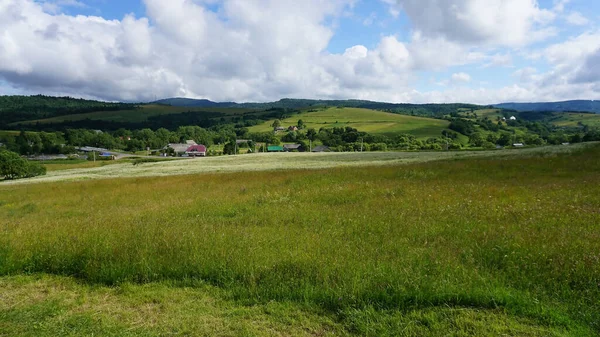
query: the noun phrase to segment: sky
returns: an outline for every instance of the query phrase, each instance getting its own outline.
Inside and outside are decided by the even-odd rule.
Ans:
[[[402,103],[445,103],[454,102],[484,104],[600,98],[600,1],[593,0],[25,0],[0,0],[0,94],[40,94],[79,97],[113,101],[143,102],[170,97],[206,98],[215,101],[259,102],[290,98],[331,99],[358,99]]]

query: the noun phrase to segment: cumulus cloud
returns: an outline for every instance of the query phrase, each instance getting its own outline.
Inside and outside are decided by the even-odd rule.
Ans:
[[[455,85],[442,92],[419,92],[412,87],[422,71],[445,71],[452,67],[473,64],[484,66],[510,66],[513,62],[509,48],[522,46],[552,34],[550,23],[566,1],[559,2],[552,10],[541,9],[535,0],[489,0],[484,2],[476,0],[382,0],[391,6],[392,16],[404,11],[412,23],[408,39],[402,40],[395,35],[383,35],[375,46],[351,45],[342,53],[329,53],[327,49],[335,32],[334,22],[354,7],[355,0],[145,0],[146,17],[127,15],[118,21],[92,16],[71,16],[49,10],[48,5],[77,6],[77,1],[0,0],[0,90],[5,93],[17,90],[34,93],[65,94],[111,100],[146,101],[158,97],[183,96],[216,100],[263,101],[289,97],[370,99],[396,102],[459,101],[494,103],[499,101],[559,97],[597,93],[599,87],[593,67],[600,44],[600,33],[590,32],[546,49],[538,55],[551,65],[552,70],[544,73],[514,75],[524,80],[518,85],[497,89],[476,88],[468,74],[456,72],[448,81],[457,84],[470,83],[470,89]],[[206,4],[218,4],[219,11],[211,11]]]
[[[475,44],[496,44],[512,46],[523,45],[556,34],[553,28],[545,26],[554,19],[555,15],[552,11],[540,8],[536,0],[458,0],[450,1],[428,0],[395,0],[394,5],[406,12],[415,30],[421,33],[425,36],[440,37],[453,41]]]

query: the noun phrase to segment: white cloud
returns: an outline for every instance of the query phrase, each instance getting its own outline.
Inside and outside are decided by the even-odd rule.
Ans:
[[[572,12],[566,17],[566,21],[570,24],[572,25],[583,26],[587,25],[591,22],[586,17],[579,12]]]
[[[262,101],[285,97],[370,99],[397,102],[453,102],[495,103],[506,100],[536,100],[597,95],[600,90],[594,66],[598,63],[597,52],[600,48],[600,32],[589,32],[537,52],[538,58],[547,62],[552,69],[544,73],[523,70],[514,74],[520,84],[497,89],[478,88],[468,73],[457,72],[445,82],[451,85],[445,91],[419,92],[412,87],[421,72],[447,71],[456,66],[512,66],[514,50],[553,32],[548,24],[559,10],[541,10],[534,0],[488,0],[489,8],[474,0],[439,1],[431,0],[383,0],[394,8],[404,10],[413,24],[407,42],[394,35],[383,35],[375,47],[368,48],[364,45],[348,46],[344,53],[331,53],[326,50],[335,33],[334,22],[352,8],[356,0],[145,0],[147,19],[127,15],[121,20],[107,20],[100,17],[53,14],[42,3],[31,0],[0,0],[0,82],[5,82],[0,88],[6,94],[8,87],[34,93],[65,94],[114,100],[143,101],[157,97],[184,96],[217,100]],[[206,9],[203,5],[216,2],[221,7],[217,13]]]
[[[427,37],[438,37],[463,43],[516,46],[523,45],[546,38],[557,33],[552,27],[545,26],[554,20],[555,15],[552,11],[540,8],[536,0],[458,0],[450,1],[428,0],[395,0],[395,5],[406,12],[411,21],[414,30],[420,32]]]
[[[451,77],[452,82],[456,83],[461,84],[467,83],[471,81],[471,77],[469,74],[462,72],[458,73],[454,73]]]

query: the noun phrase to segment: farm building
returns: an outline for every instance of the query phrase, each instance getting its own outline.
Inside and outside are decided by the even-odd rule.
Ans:
[[[193,145],[186,149],[185,153],[190,156],[194,156],[194,157],[198,156],[202,156],[202,157],[206,156],[206,152],[207,150],[206,146],[202,145]]]
[[[279,126],[281,127],[275,127],[274,130],[275,132],[280,131],[284,131],[287,129],[284,127]]]
[[[287,152],[299,152],[303,151],[302,145],[300,144],[286,144],[283,146],[283,150]]]
[[[175,154],[181,154],[185,153],[190,146],[192,146],[193,145],[183,144],[169,144],[163,149],[165,150],[172,149]]]
[[[285,149],[281,146],[268,146],[267,149],[268,152],[283,152],[284,150]]]
[[[296,126],[290,126],[289,128],[288,126],[288,131],[298,131],[298,127]]]
[[[321,146],[317,146],[311,150],[313,151],[311,152],[331,152],[331,150],[326,146],[322,145]]]
[[[514,146],[512,147],[516,147],[516,148],[520,147],[524,147],[524,144],[522,143],[516,143],[512,145]]]

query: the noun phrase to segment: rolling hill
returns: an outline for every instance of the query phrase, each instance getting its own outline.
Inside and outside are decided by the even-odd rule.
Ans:
[[[594,100],[572,100],[572,101],[537,103],[505,103],[494,105],[495,107],[505,109],[520,111],[542,111],[565,112],[589,112],[600,113],[600,101]]]
[[[324,108],[326,109],[312,110],[288,118],[281,121],[283,127],[296,125],[300,118],[308,128],[313,128],[317,130],[321,128],[346,127],[351,127],[361,131],[376,134],[380,134],[391,135],[405,133],[414,135],[419,138],[439,137],[442,131],[448,127],[449,122],[444,120],[410,116],[359,108]],[[262,124],[251,127],[249,132],[265,132],[273,130],[272,125],[273,119]]]

